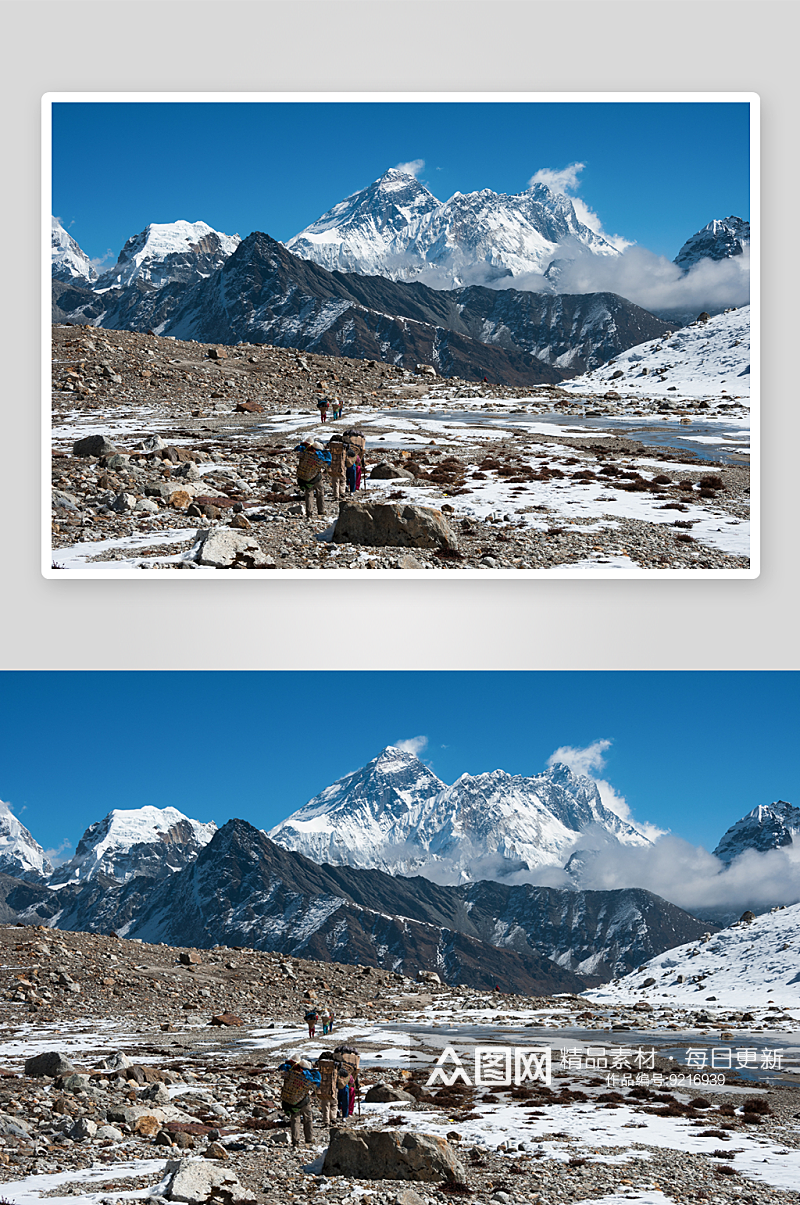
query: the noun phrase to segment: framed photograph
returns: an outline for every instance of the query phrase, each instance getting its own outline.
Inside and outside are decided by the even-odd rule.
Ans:
[[[51,578],[368,577],[752,578],[759,574],[758,96],[748,93],[56,94],[43,99],[42,273],[43,495],[42,573]]]

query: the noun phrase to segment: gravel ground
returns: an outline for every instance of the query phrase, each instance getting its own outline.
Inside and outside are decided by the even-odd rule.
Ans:
[[[67,1173],[67,1185],[42,1184],[51,1197],[96,1192],[95,1200],[116,1205],[120,1193],[164,1184],[165,1160],[191,1157],[235,1172],[247,1200],[266,1205],[301,1199],[395,1205],[462,1200],[548,1204],[604,1198],[684,1202],[741,1202],[752,1205],[799,1200],[797,1191],[772,1187],[737,1169],[738,1145],[756,1135],[767,1151],[800,1149],[798,1088],[779,1082],[757,1092],[758,1115],[747,1113],[741,1089],[717,1091],[697,1100],[669,1089],[627,1088],[612,1093],[597,1073],[556,1071],[549,1091],[539,1084],[513,1089],[427,1089],[428,1069],[400,1066],[402,1057],[382,1072],[378,1060],[390,1031],[379,1027],[426,1016],[498,1003],[493,994],[432,984],[414,985],[400,975],[230,948],[196,952],[104,936],[17,927],[0,928],[0,1184],[8,1200],[18,1200],[23,1178]],[[435,1184],[323,1176],[308,1168],[325,1147],[319,1121],[312,1147],[288,1148],[276,1103],[280,1093],[279,1052],[299,1041],[297,1025],[312,992],[334,1008],[339,1039],[351,1025],[377,1026],[373,1039],[358,1043],[365,1063],[364,1084],[380,1080],[412,1093],[417,1103],[367,1109],[346,1125],[444,1131],[466,1170],[462,1190]],[[579,997],[529,999],[502,995],[502,1008],[509,1021],[520,1008],[552,1010],[564,1023],[609,1023],[606,1013]],[[530,1140],[478,1141],[460,1131],[499,1108],[518,1110],[535,1133]],[[594,1145],[582,1137],[617,1108],[631,1108],[639,1140],[624,1147]],[[24,1058],[47,1049],[66,1052],[80,1074],[78,1080],[25,1076]],[[675,1149],[646,1142],[650,1114],[674,1127]],[[708,1154],[682,1150],[687,1127],[713,1131]],[[113,1126],[117,1133],[82,1137],[72,1129],[79,1120]],[[209,1019],[223,1009],[238,1012],[242,1026],[212,1027]],[[581,1116],[578,1136],[563,1132],[565,1108]],[[118,1071],[101,1065],[123,1049],[132,1066]],[[643,1012],[617,1008],[614,1014],[641,1025]],[[101,1187],[85,1178],[106,1166],[109,1178]],[[124,1177],[131,1160],[146,1160],[140,1175]],[[658,1057],[656,1066],[666,1072],[677,1065]],[[548,1109],[557,1109],[555,1124],[547,1125]],[[658,1022],[665,1030],[670,1023],[663,1009]],[[752,1019],[762,1033],[766,1014]],[[432,1022],[430,1050],[437,1050]]]
[[[52,564],[70,573],[108,562],[167,572],[198,566],[184,558],[206,528],[232,525],[256,541],[269,570],[538,571],[573,569],[723,571],[748,569],[749,557],[726,546],[726,533],[749,516],[749,471],[746,464],[723,464],[621,438],[504,427],[502,415],[559,412],[578,418],[585,414],[664,416],[664,401],[616,403],[570,398],[555,387],[532,392],[456,381],[441,382],[373,361],[351,361],[253,345],[225,349],[134,333],[54,326]],[[358,423],[368,432],[370,467],[383,460],[398,477],[367,480],[361,500],[411,503],[442,510],[457,538],[458,550],[445,557],[439,549],[336,545],[329,539],[338,508],[328,497],[325,516],[306,520],[294,482],[295,444],[308,431],[319,437]],[[501,414],[491,432],[459,422],[438,424],[435,438],[411,437],[411,447],[398,446],[398,420],[385,412],[406,408],[421,423],[447,405],[456,420],[470,413]],[[122,458],[72,455],[74,440],[86,434],[105,434],[123,454]],[[345,401],[343,420],[320,427],[314,400],[323,392],[338,393]],[[629,496],[661,521],[618,513]],[[687,418],[708,417],[696,402],[670,408]],[[149,452],[145,441],[158,435],[164,446]]]

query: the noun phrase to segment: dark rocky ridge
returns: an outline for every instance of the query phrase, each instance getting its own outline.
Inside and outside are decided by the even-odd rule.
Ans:
[[[632,346],[667,332],[668,325],[625,299],[610,293],[556,296],[475,286],[448,291],[325,269],[296,256],[267,235],[256,231],[243,241],[217,272],[193,282],[182,264],[181,278],[158,286],[141,278],[97,296],[90,289],[54,287],[54,321],[93,321],[106,328],[144,331],[153,328],[178,338],[229,344],[252,340],[329,355],[378,360],[413,368],[419,362],[433,364],[442,376],[474,380],[488,379],[510,385],[552,384],[597,365]]]
[[[410,974],[434,968],[449,982],[482,987],[500,985],[523,994],[575,991],[629,970],[666,949],[699,936],[709,927],[645,890],[582,892],[485,882],[461,887],[442,887],[426,879],[394,877],[379,871],[317,865],[299,854],[282,849],[243,820],[229,821],[190,865],[157,883],[140,875],[122,886],[100,876],[82,886],[69,884],[55,893],[25,883],[6,893],[6,905],[28,923],[52,923],[63,929],[96,932],[123,931],[128,937],[208,948],[218,943],[249,946],[319,960],[373,965]],[[576,974],[574,969],[592,959],[594,973]]]

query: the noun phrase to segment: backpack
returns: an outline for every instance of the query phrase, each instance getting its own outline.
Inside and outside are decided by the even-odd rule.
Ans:
[[[303,482],[311,482],[320,474],[322,466],[319,460],[315,449],[306,445],[300,455],[297,468],[297,480]]]
[[[315,1021],[318,1019],[318,1013],[314,1009],[307,1011],[304,1015],[304,1019],[306,1022]]]
[[[317,406],[320,410],[327,409],[329,405],[329,402],[327,398],[322,398],[317,402]]]

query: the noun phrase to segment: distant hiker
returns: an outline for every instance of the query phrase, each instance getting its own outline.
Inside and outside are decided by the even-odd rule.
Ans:
[[[347,1118],[353,1114],[356,1095],[360,1096],[359,1070],[360,1066],[360,1055],[354,1048],[342,1045],[335,1048],[332,1054],[342,1062],[337,1079],[339,1111],[342,1117]]]
[[[346,446],[339,436],[334,436],[329,442],[328,447],[331,457],[331,466],[330,471],[332,490],[332,497],[335,502],[344,497],[346,490],[346,476],[345,472]]]
[[[334,1014],[332,1010],[330,1010],[329,1013],[328,1030],[329,1034],[332,1033],[334,1025]]]
[[[326,397],[322,397],[317,401],[317,406],[320,411],[321,422],[325,424],[329,406],[329,399]]]
[[[300,1130],[302,1125],[305,1142],[310,1144],[313,1140],[313,1130],[311,1104],[311,1092],[313,1088],[320,1085],[320,1073],[309,1064],[298,1051],[278,1068],[285,1074],[281,1094],[281,1106],[283,1111],[290,1119],[290,1134],[292,1146],[297,1146],[300,1142]]]
[[[315,497],[318,516],[324,514],[323,468],[332,461],[330,453],[323,450],[321,445],[312,441],[305,441],[297,446],[294,450],[299,453],[297,469],[297,484],[303,492],[306,516],[310,520],[312,516],[312,501]]]
[[[310,1009],[304,1013],[304,1020],[308,1026],[310,1038],[314,1038],[316,1023],[318,1019],[318,1013],[316,1009]]]
[[[317,1064],[320,1074],[320,1084],[319,1095],[323,1125],[331,1126],[337,1106],[337,1078],[340,1065],[331,1051],[323,1051],[317,1059]]]
[[[334,397],[331,404],[332,410],[332,416],[333,420],[337,420],[340,416],[340,411],[341,403],[339,397]]]
[[[330,1013],[326,1007],[320,1015],[320,1019],[322,1022],[322,1027],[323,1037],[329,1033]]]

